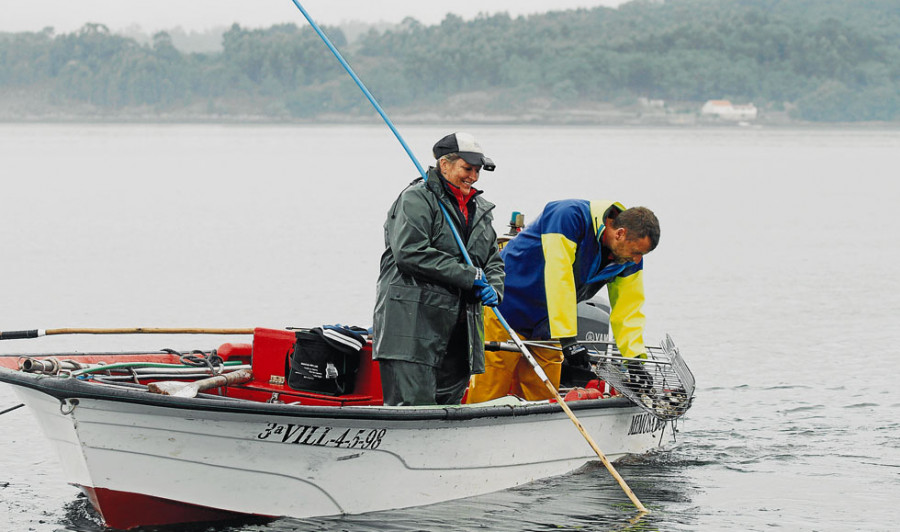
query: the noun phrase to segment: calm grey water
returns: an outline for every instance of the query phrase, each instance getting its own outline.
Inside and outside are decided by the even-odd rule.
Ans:
[[[428,531],[659,530],[894,530],[900,496],[900,399],[895,378],[900,340],[900,232],[898,228],[900,131],[849,129],[631,129],[468,126],[498,164],[497,172],[483,174],[480,185],[495,204],[498,232],[515,209],[532,221],[545,201],[567,197],[610,198],[655,209],[664,228],[660,247],[646,259],[648,343],[671,333],[698,379],[698,399],[665,451],[619,464],[619,470],[652,513],[636,523],[628,501],[602,466],[491,495],[429,507],[340,518],[243,523],[201,528],[212,532],[322,530]],[[235,327],[370,323],[383,217],[391,201],[418,172],[388,129],[382,126],[40,125],[0,124],[0,330],[77,327]],[[0,416],[0,522],[7,513],[11,530],[99,530],[82,497],[61,479],[56,457],[25,408]],[[0,353],[143,347],[215,347],[227,337],[92,337],[55,336],[2,343]],[[458,126],[399,127],[415,154],[427,166],[432,142]],[[0,411],[17,403],[9,387],[0,385]]]

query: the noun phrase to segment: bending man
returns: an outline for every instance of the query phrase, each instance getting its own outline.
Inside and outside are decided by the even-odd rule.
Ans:
[[[569,359],[574,365],[584,366],[588,360],[586,347],[577,343],[577,303],[592,298],[603,286],[607,286],[611,306],[610,325],[621,354],[626,357],[646,358],[646,349],[643,342],[644,316],[641,310],[644,300],[642,275],[644,255],[656,248],[660,233],[658,219],[645,206],[626,209],[621,204],[608,201],[563,200],[548,203],[536,221],[510,241],[501,252],[506,268],[505,297],[498,309],[512,328],[525,340],[559,340],[563,351],[540,348],[530,350],[553,384],[558,389],[563,358]],[[511,390],[529,400],[547,399],[553,396],[519,352],[489,351],[486,358],[486,373],[473,377],[467,396],[467,403],[482,402],[506,395]],[[487,341],[507,341],[509,337],[492,312],[487,312],[485,331]],[[632,382],[650,378],[640,363],[628,363],[629,371],[634,373]]]
[[[502,298],[504,274],[492,222],[492,204],[481,197],[481,191],[474,188],[482,169],[492,171],[496,167],[471,135],[460,132],[443,137],[432,147],[438,166],[429,168],[426,182],[418,178],[402,192],[390,209],[384,227],[386,248],[381,259],[374,320],[373,358],[379,361],[385,405],[460,404],[471,374],[484,372],[484,338],[482,305],[495,306]],[[466,264],[441,207],[448,213],[471,258],[473,265]]]

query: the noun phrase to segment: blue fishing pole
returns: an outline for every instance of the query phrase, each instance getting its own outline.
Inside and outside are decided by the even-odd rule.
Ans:
[[[637,498],[579,421],[552,384],[546,374],[522,341],[509,325],[496,307],[491,307],[496,317],[510,337],[533,368],[537,375],[554,395],[557,401],[570,418],[623,490],[639,511],[645,513],[649,512]],[[427,174],[397,129],[377,101],[341,54],[298,0],[292,1],[354,81],[394,134],[418,170],[423,179],[427,181]],[[444,206],[439,202],[441,209],[467,265],[474,266],[465,246],[449,213]]]
[[[330,40],[320,28],[301,4],[296,0],[291,0],[300,11],[312,27],[335,56],[340,63],[377,111],[394,134],[424,179],[427,180],[426,172],[418,161],[405,141],[377,101]]]
[[[414,155],[402,136],[374,97],[331,41],[306,10],[297,0],[292,1],[337,59],[379,114],[398,140],[416,167],[423,179],[427,181],[427,174],[423,167]],[[451,229],[453,236],[459,247],[467,264],[472,266],[473,264],[462,240],[449,214],[444,205],[440,204],[441,209]]]

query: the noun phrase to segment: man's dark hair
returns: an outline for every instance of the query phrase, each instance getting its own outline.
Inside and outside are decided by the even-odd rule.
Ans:
[[[654,250],[658,244],[660,236],[660,228],[658,219],[652,211],[645,207],[633,207],[620,212],[612,221],[610,225],[613,229],[625,228],[627,231],[627,239],[630,240],[642,239],[646,237],[650,238],[650,251]]]

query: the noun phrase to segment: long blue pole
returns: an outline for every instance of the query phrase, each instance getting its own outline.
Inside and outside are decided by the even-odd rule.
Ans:
[[[298,0],[292,1],[354,81],[379,114],[398,140],[416,167],[423,179],[427,181],[427,174],[423,167],[414,155],[408,145],[383,109],[349,64],[323,31],[299,2]],[[468,265],[474,265],[447,209],[441,203],[440,207],[465,260]]]
[[[291,0],[334,55],[374,107],[394,134],[424,179],[427,179],[426,173],[399,132],[374,97],[341,54],[301,4],[296,0]]]
[[[552,384],[544,371],[518,336],[511,328],[496,307],[491,307],[499,321],[516,345],[532,366],[537,375],[554,395],[560,405],[573,422],[626,494],[641,512],[648,512],[612,465],[587,432]],[[291,0],[338,60],[377,111],[394,134],[420,173],[423,179],[427,181],[427,174],[397,129],[373,96],[330,40],[312,18],[298,0]],[[473,265],[472,261],[449,213],[441,203],[442,211],[463,256],[468,265]]]

